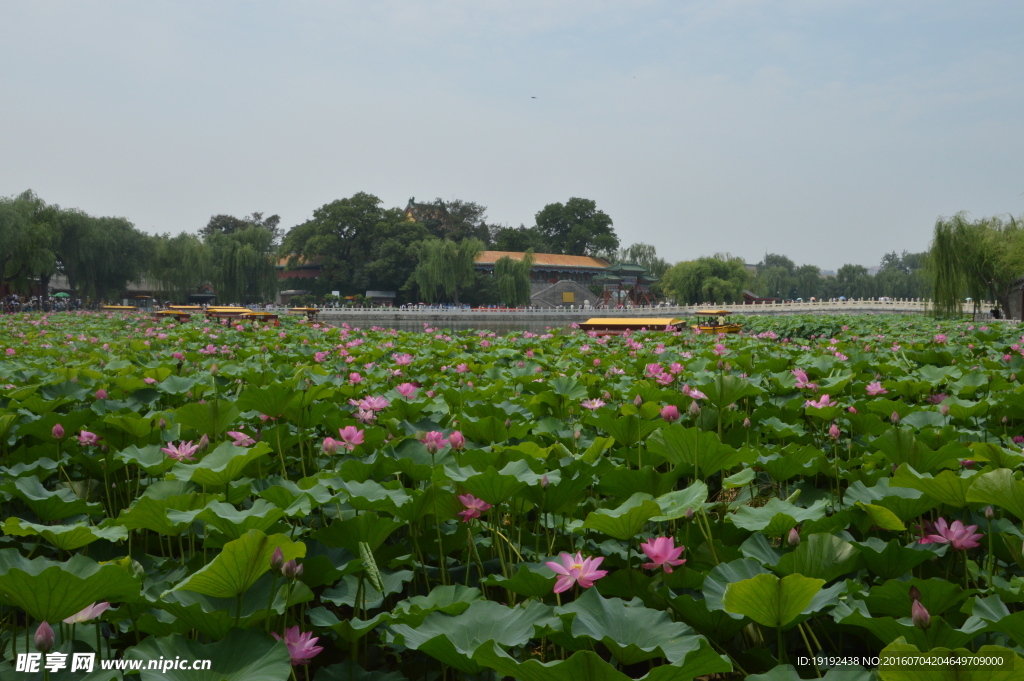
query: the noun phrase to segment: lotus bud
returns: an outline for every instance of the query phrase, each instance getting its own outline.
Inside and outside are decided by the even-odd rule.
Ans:
[[[549,487],[550,483],[548,476],[546,475],[547,474],[543,475],[540,482],[542,489],[546,489]]]
[[[985,509],[984,514],[985,518],[990,521],[994,518],[994,510],[992,506],[988,505]]]
[[[834,422],[830,427],[828,432],[830,439],[837,440],[840,436],[840,430]]]
[[[325,454],[331,455],[335,455],[339,447],[342,443],[330,437],[328,437],[323,440],[322,449]]]
[[[50,625],[44,620],[38,627],[34,637],[34,644],[36,649],[40,652],[45,654],[51,650],[54,642],[54,633]]]
[[[217,364],[215,363],[209,367],[209,371],[212,375],[216,376],[219,372],[219,368]]]
[[[700,412],[700,408],[697,402],[693,401],[690,405],[689,410],[689,414],[692,416],[697,416]]]
[[[801,541],[801,538],[798,530],[795,527],[790,530],[787,538],[787,542],[790,547],[795,547],[799,545]]]
[[[678,408],[674,405],[667,405],[662,408],[660,414],[663,419],[671,423],[673,423],[679,420],[681,416]]]
[[[693,509],[691,508],[687,508],[684,515],[687,521],[691,521],[693,519],[694,513]]]
[[[574,433],[574,439],[578,441],[581,437],[582,434],[580,430],[576,430]]]
[[[1015,382],[1016,380],[1016,376],[1015,374],[1011,374],[1010,376],[1010,380],[1011,382]]]
[[[724,361],[720,360],[717,363],[717,368],[721,370],[723,370],[725,366],[725,365]]]
[[[891,421],[893,425],[898,425],[900,422],[900,416],[898,412],[895,411],[891,413],[890,420]]]
[[[104,400],[108,399],[108,393],[102,389],[98,389],[95,394],[96,399],[100,400]]]
[[[511,419],[507,417],[504,426],[506,430],[510,428],[512,424]]]
[[[208,448],[210,443],[208,435],[204,433],[200,439],[198,445],[198,451],[204,451]]]
[[[928,629],[931,625],[931,618],[927,609],[923,606],[919,600],[914,600],[912,606],[912,620],[915,626],[923,630]]]
[[[162,418],[159,421],[158,425],[160,430],[162,430],[166,429],[167,425],[166,419]]]
[[[1001,420],[1002,425],[1006,426],[1005,425],[1008,423],[1008,418],[1005,416],[1003,416]]]
[[[59,440],[63,439],[65,432],[63,427],[59,422],[53,426],[52,431],[52,438]]]
[[[605,391],[602,396],[604,400],[610,400],[612,396],[611,395],[610,391]]]
[[[459,431],[454,431],[449,435],[448,440],[449,444],[453,450],[460,451],[465,448],[465,436]]]
[[[279,572],[281,571],[285,562],[283,556],[282,550],[279,546],[274,552],[271,559],[270,564],[272,570]]]
[[[948,405],[944,404],[940,406],[940,410],[941,414],[945,417],[948,417],[950,411]]]
[[[749,429],[751,426],[751,422],[748,416],[747,418],[745,418],[742,424],[742,428]]]
[[[922,599],[922,595],[919,589],[915,586],[911,586],[909,590],[909,596],[912,601],[918,601]]]
[[[297,578],[302,575],[303,570],[302,565],[295,563],[297,562],[293,559],[283,564],[282,571],[283,576],[289,579]]]
[[[846,411],[851,414],[856,414],[858,413],[855,407],[851,406]]]
[[[638,407],[642,405],[643,403],[643,399],[641,395],[637,394],[634,399],[634,405]]]

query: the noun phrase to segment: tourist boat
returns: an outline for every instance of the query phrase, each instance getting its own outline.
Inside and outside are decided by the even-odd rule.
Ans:
[[[244,314],[240,316],[241,320],[257,321],[275,327],[280,327],[280,318],[278,314],[269,312],[253,311]]]
[[[727,318],[731,313],[730,311],[718,309],[707,309],[694,312],[695,323],[691,325],[691,329],[705,333],[740,333],[742,330],[742,324],[728,321]]]
[[[229,306],[213,306],[206,309],[206,317],[213,319],[231,319],[238,318],[245,314],[252,312],[249,308]]]
[[[104,305],[100,308],[104,311],[125,312],[133,312],[138,311],[138,307],[131,305]]]
[[[153,312],[150,317],[157,320],[170,318],[182,323],[186,323],[192,320],[192,315],[187,311],[171,309],[170,309]]]
[[[596,331],[598,336],[615,335],[620,335],[627,331],[638,331],[642,329],[655,330],[663,330],[668,326],[680,326],[681,320],[677,318],[648,318],[642,317],[610,318],[599,317],[590,319],[579,325],[580,329],[587,331]]]
[[[288,312],[294,314],[305,314],[307,321],[311,322],[316,320],[320,310],[319,308],[311,307],[296,307],[288,309]]]

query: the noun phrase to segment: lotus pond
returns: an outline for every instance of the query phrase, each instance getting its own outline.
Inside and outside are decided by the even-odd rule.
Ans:
[[[141,679],[376,681],[471,679],[682,681],[702,678],[841,679],[996,678],[991,668],[866,668],[835,662],[896,652],[956,650],[1007,656],[1002,679],[1024,674],[1024,533],[1022,328],[904,317],[749,318],[747,335],[724,337],[658,330],[605,338],[572,329],[535,333],[364,330],[292,323],[276,328],[154,321],[138,316],[60,313],[0,317],[0,641],[3,678],[42,678],[13,670],[18,653],[95,653],[99,660],[210,659],[210,671],[141,671]],[[53,679],[86,676],[54,668]],[[121,677],[98,667],[89,678]]]

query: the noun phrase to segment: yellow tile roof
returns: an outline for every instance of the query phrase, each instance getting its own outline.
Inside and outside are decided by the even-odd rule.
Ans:
[[[603,269],[608,267],[609,263],[603,259],[595,257],[556,254],[536,253],[534,257],[534,267],[569,267],[593,269]],[[476,259],[476,264],[493,264],[502,257],[507,256],[514,260],[522,260],[526,253],[521,252],[484,251]]]

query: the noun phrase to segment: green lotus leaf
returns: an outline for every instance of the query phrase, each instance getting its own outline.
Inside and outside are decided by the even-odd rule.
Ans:
[[[113,454],[115,458],[126,464],[136,464],[152,476],[161,475],[175,465],[176,461],[166,456],[159,445],[150,445],[139,448],[135,445],[131,445]]]
[[[509,463],[499,471],[489,465],[483,473],[463,468],[447,469],[449,478],[463,487],[471,494],[493,505],[504,503],[525,486],[538,484],[543,476],[534,472],[525,460],[517,460]]]
[[[625,499],[636,493],[645,493],[654,497],[658,497],[675,489],[676,483],[682,472],[678,467],[669,472],[662,472],[647,464],[638,470],[623,467],[608,471],[600,480],[598,484],[598,491],[602,494],[618,499]]]
[[[350,647],[382,623],[390,621],[391,617],[390,613],[382,612],[365,621],[358,618],[339,620],[335,614],[324,607],[318,607],[308,611],[307,615],[312,625],[330,629],[336,634],[343,643]]]
[[[707,608],[712,611],[717,610],[727,611],[723,601],[726,589],[730,584],[752,578],[760,574],[772,574],[757,561],[750,559],[739,559],[726,563],[721,563],[710,570],[704,580],[702,588]],[[743,615],[729,613],[732,618],[740,619]]]
[[[262,388],[250,386],[241,393],[235,403],[240,410],[247,411],[255,411],[269,417],[278,417],[284,415],[295,396],[294,388],[279,384],[273,384]]]
[[[825,516],[825,510],[828,504],[828,499],[820,499],[807,508],[802,508],[778,498],[771,498],[765,505],[757,508],[746,506],[739,507],[736,512],[729,517],[733,524],[742,529],[753,531],[760,531],[770,536],[784,536],[798,524],[806,521],[819,519]]]
[[[115,526],[102,528],[81,523],[67,526],[63,525],[41,525],[28,522],[15,517],[9,517],[2,527],[4,534],[12,536],[39,536],[55,547],[65,551],[71,551],[87,545],[100,539],[111,541],[119,541],[127,538],[128,534],[126,528]]]
[[[124,657],[129,660],[142,660],[146,663],[141,672],[141,681],[284,681],[291,676],[291,661],[285,642],[276,640],[261,629],[233,629],[221,641],[205,645],[178,635],[148,638],[140,644],[128,649]],[[211,668],[207,670],[146,669],[150,661],[179,660],[210,660]]]
[[[140,581],[116,564],[101,564],[81,555],[76,555],[66,562],[58,563],[41,557],[29,560],[20,555],[16,549],[1,549],[0,554],[0,594],[6,602],[22,609],[37,621],[58,622],[78,612],[87,606],[97,601],[130,602],[138,598],[140,591]]]
[[[156,385],[155,387],[162,392],[174,395],[181,395],[190,391],[198,381],[196,378],[171,375]]]
[[[1024,610],[1012,614],[997,594],[985,598],[976,597],[971,600],[965,610],[969,610],[971,617],[964,625],[965,630],[977,625],[975,620],[982,622],[986,625],[987,630],[1004,634],[1009,637],[1019,646],[1024,639]]]
[[[944,555],[949,545],[941,545],[927,544],[923,545],[915,544],[905,547],[899,539],[893,539],[887,543],[877,537],[870,537],[860,544],[860,553],[866,568],[884,580],[889,580],[901,577],[917,566],[937,556]]]
[[[235,624],[239,610],[237,598],[222,598],[212,597],[189,590],[171,590],[162,594],[156,606],[175,616],[179,622],[213,639],[222,639]],[[275,591],[270,611],[274,616],[284,614],[286,597],[289,607],[313,600],[314,596],[310,589],[301,581],[295,582],[290,590],[284,580],[265,573],[242,595],[240,615],[237,626],[245,628],[263,621],[269,616],[267,608],[272,587]]]
[[[881,651],[880,656],[882,660],[878,668],[878,674],[881,681],[1015,681],[1024,677],[1024,659],[1013,651],[1003,647],[986,645],[981,647],[975,652],[962,648],[938,647],[924,650],[940,659],[951,656],[962,657],[996,657],[1012,660],[1010,664],[998,669],[987,666],[966,664],[960,665],[930,665],[910,666],[901,663],[901,658],[921,655],[922,649],[910,644],[902,637],[894,640]],[[894,665],[884,664],[885,658],[892,658],[898,663]]]
[[[651,518],[655,522],[665,522],[683,517],[688,510],[699,511],[708,498],[708,486],[702,481],[696,481],[684,489],[662,495],[653,500],[659,505],[662,514]]]
[[[222,498],[222,495],[197,493],[195,484],[180,481],[162,481],[152,484],[141,497],[135,500],[129,508],[122,511],[115,523],[129,529],[147,529],[168,536],[176,536],[181,534],[189,527],[191,520],[186,517],[178,521],[172,522],[167,514],[172,511],[184,512],[200,510],[213,500]]]
[[[215,440],[226,432],[240,412],[239,408],[232,403],[225,400],[213,400],[205,403],[193,402],[178,408],[174,413],[175,422],[182,426],[191,428]]]
[[[391,627],[397,643],[413,650],[419,650],[444,663],[468,674],[480,674],[485,668],[471,658],[482,644],[493,642],[508,647],[525,645],[534,636],[535,628],[551,620],[551,608],[533,601],[523,607],[510,608],[493,601],[473,601],[466,610],[458,615],[452,616],[437,612],[428,616],[419,627],[414,628],[404,624],[396,624]]]
[[[785,627],[793,622],[809,606],[824,584],[824,580],[811,578],[798,574],[791,574],[781,578],[768,574],[759,574],[752,578],[729,584],[726,589],[723,600],[726,611],[747,616],[762,625],[775,628]]]
[[[271,556],[277,548],[281,548],[285,561],[305,556],[305,544],[289,540],[287,536],[280,534],[268,536],[258,530],[249,530],[245,535],[224,545],[220,553],[208,564],[175,586],[173,590],[187,590],[218,598],[232,598],[245,593],[270,567]]]
[[[972,590],[965,590],[957,584],[940,578],[923,579],[913,578],[906,581],[892,579],[881,585],[871,587],[870,592],[865,601],[872,614],[907,618],[911,617],[912,602],[909,595],[909,590],[912,586],[918,588],[921,593],[921,602],[932,615],[940,615],[957,606],[976,592]]]
[[[522,563],[517,566],[516,574],[507,579],[499,575],[490,575],[484,581],[485,585],[503,588],[525,597],[542,598],[552,593],[557,576],[545,565],[537,563]]]
[[[698,477],[706,478],[719,471],[731,469],[743,460],[743,455],[735,449],[722,443],[716,434],[695,427],[687,428],[679,424],[673,424],[659,430],[648,439],[647,444],[651,451],[661,456],[673,464],[695,467]]]
[[[459,422],[461,431],[466,438],[473,442],[487,445],[504,442],[510,439],[519,439],[525,437],[529,430],[529,425],[521,422],[514,422],[507,430],[504,426],[505,419],[500,419],[494,416],[488,416],[478,419],[467,419]]]
[[[378,608],[383,604],[385,597],[402,591],[404,583],[409,582],[413,577],[413,572],[405,569],[392,572],[385,571],[381,573],[384,589],[383,593],[374,588],[368,580],[364,579],[362,585],[362,602],[359,607],[366,610]],[[341,606],[356,607],[360,592],[360,579],[353,574],[346,574],[333,588],[325,590],[321,596],[321,600]]]
[[[586,638],[601,642],[621,665],[630,665],[653,659],[663,659],[673,664],[683,661],[691,653],[700,649],[706,642],[684,624],[672,622],[666,612],[645,607],[638,601],[627,602],[618,598],[604,598],[594,589],[588,589],[572,603],[555,608],[555,614],[562,620],[565,633],[575,639]]]
[[[415,628],[432,612],[439,611],[449,615],[458,615],[465,611],[471,603],[481,599],[481,592],[477,588],[456,584],[457,585],[436,586],[425,596],[416,596],[400,601],[391,612],[403,623]]]
[[[364,482],[342,480],[332,488],[345,492],[343,500],[347,498],[348,504],[358,511],[365,511],[369,510],[390,512],[402,506],[410,501],[410,495],[402,488],[392,489],[370,479]]]
[[[854,599],[839,603],[831,612],[836,623],[861,627],[869,632],[885,645],[902,637],[926,650],[941,646],[954,648],[965,646],[979,634],[985,627],[981,627],[977,630],[966,631],[953,628],[944,618],[933,616],[930,626],[926,631],[916,627],[910,618],[896,619],[892,617],[872,615],[863,600]]]
[[[348,661],[320,668],[314,677],[312,681],[408,681],[401,672],[367,671],[349,659]]]
[[[64,488],[53,491],[46,490],[36,476],[16,478],[3,484],[0,489],[9,494],[22,500],[41,521],[50,522],[77,515],[86,514],[97,515],[103,512],[100,504],[88,502],[78,497],[72,489]]]
[[[794,551],[782,556],[774,568],[776,572],[782,575],[799,574],[804,576],[822,580],[827,583],[841,576],[858,570],[862,564],[857,546],[831,534],[811,534],[805,538]]]
[[[907,521],[917,517],[937,506],[937,501],[930,496],[926,496],[922,490],[905,486],[896,486],[892,485],[889,478],[882,478],[872,487],[868,487],[861,481],[853,482],[843,494],[844,504],[860,502],[884,507],[892,512],[902,521]]]
[[[756,477],[755,471],[751,468],[746,468],[739,472],[723,479],[723,485],[724,489],[740,488],[750,484]]]
[[[170,471],[169,475],[175,479],[192,481],[200,485],[212,487],[223,487],[240,476],[246,467],[257,459],[271,453],[271,447],[265,442],[261,442],[250,448],[234,446],[231,442],[223,442],[198,463],[194,464],[177,463]]]
[[[972,485],[966,495],[966,500],[971,503],[990,504],[1000,507],[1016,516],[1020,520],[1024,520],[1024,482],[1015,479],[1011,469],[998,469],[976,476]]]
[[[974,471],[966,471],[960,474],[947,470],[934,475],[921,475],[913,468],[904,464],[897,469],[889,484],[890,488],[903,487],[915,489],[942,503],[958,508],[964,508],[968,503],[968,494],[970,489],[979,477]]]
[[[970,458],[976,460],[989,462],[994,468],[1005,468],[1014,469],[1024,462],[1024,456],[1019,453],[1011,451],[992,442],[974,442],[970,444],[971,454],[964,458]]]
[[[583,524],[584,528],[593,529],[621,540],[627,540],[635,536],[644,526],[651,519],[662,514],[662,508],[649,494],[637,493],[615,509],[599,509],[588,514]]]
[[[865,533],[872,528],[877,528],[892,531],[905,531],[906,528],[903,522],[891,511],[887,507],[871,504],[865,504],[861,502],[856,502],[856,508],[865,514],[862,518],[862,522],[858,525],[862,533]]]
[[[312,537],[329,547],[346,549],[354,555],[359,555],[359,542],[366,543],[372,551],[376,551],[391,534],[404,524],[389,518],[383,518],[372,512],[367,512],[345,520],[336,520],[326,527],[314,532]]]
[[[231,539],[237,539],[250,530],[255,529],[265,533],[275,526],[284,515],[284,511],[263,499],[258,499],[248,510],[237,510],[233,505],[211,500],[204,508],[189,511],[167,510],[168,521],[175,523],[186,523],[190,524],[196,520],[202,521],[218,530]]]

